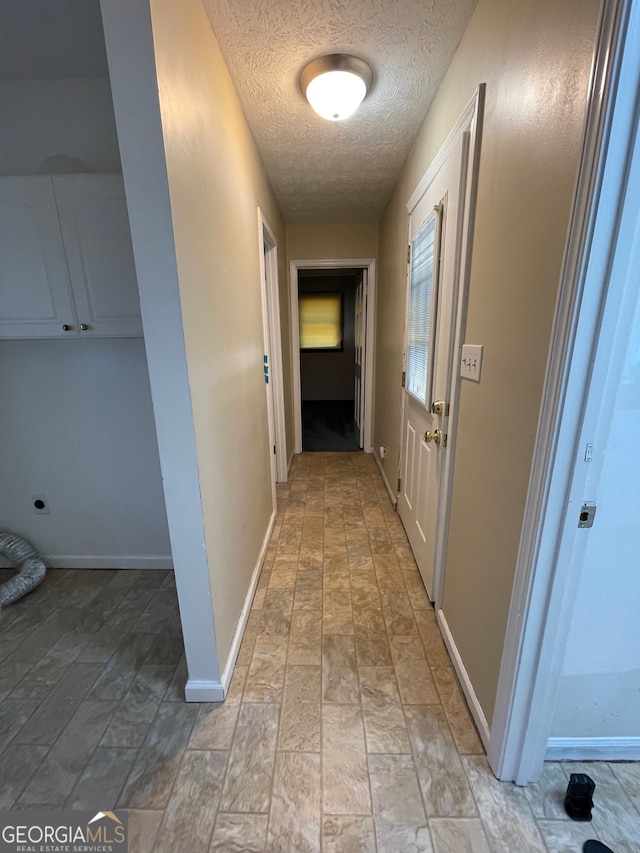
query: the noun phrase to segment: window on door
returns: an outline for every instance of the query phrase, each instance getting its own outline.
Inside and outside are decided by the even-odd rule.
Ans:
[[[430,398],[433,369],[433,345],[435,338],[435,329],[437,297],[437,271],[435,265],[435,249],[437,237],[439,215],[437,209],[429,217],[412,242],[410,281],[410,296],[407,353],[406,378],[406,389],[424,404]]]

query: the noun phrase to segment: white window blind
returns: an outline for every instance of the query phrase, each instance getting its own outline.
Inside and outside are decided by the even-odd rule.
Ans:
[[[435,330],[436,285],[434,263],[438,218],[437,209],[431,215],[412,242],[410,282],[410,300],[409,311],[406,383],[408,391],[426,405],[431,383],[433,354],[433,342]]]

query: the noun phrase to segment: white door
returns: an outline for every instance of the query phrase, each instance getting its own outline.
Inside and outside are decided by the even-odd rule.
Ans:
[[[444,459],[447,449],[447,430],[452,372],[452,352],[455,296],[458,284],[459,228],[463,166],[467,160],[468,136],[460,135],[432,178],[410,216],[410,263],[406,337],[406,373],[403,408],[399,511],[429,596],[433,598],[437,536],[440,519],[440,491]]]
[[[48,176],[0,178],[0,338],[60,337],[77,335],[67,268],[51,181]]]
[[[364,447],[364,404],[365,382],[364,371],[365,359],[366,323],[366,299],[367,293],[366,270],[361,270],[359,280],[356,288],[355,303],[355,378],[354,401],[354,419],[359,432],[359,447]]]
[[[55,175],[53,181],[78,321],[82,336],[143,336],[137,282],[123,181],[120,175],[87,175]]]

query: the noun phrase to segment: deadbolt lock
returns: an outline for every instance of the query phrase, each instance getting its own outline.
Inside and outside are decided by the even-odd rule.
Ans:
[[[449,405],[443,401],[434,401],[431,405],[431,413],[435,415],[444,415],[448,416],[449,412]]]

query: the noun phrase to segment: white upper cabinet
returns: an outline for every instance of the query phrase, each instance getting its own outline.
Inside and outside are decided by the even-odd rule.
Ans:
[[[142,337],[139,300],[122,176],[117,175],[72,175],[0,178],[0,338],[73,337]]]
[[[123,182],[121,175],[103,175],[80,174],[53,176],[53,183],[72,289],[81,336],[143,336],[137,284]]]
[[[74,333],[75,319],[67,266],[50,178],[46,176],[0,178],[0,338],[61,337]]]

